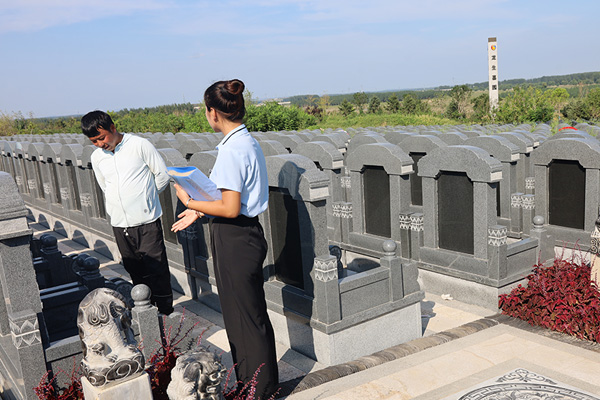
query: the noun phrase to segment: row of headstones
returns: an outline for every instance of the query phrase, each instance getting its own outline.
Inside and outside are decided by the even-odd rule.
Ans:
[[[60,387],[70,383],[70,375],[57,372],[75,370],[83,356],[77,324],[78,307],[83,299],[98,290],[113,290],[119,298],[128,298],[125,307],[134,306],[130,315],[126,315],[122,321],[123,328],[130,324],[136,337],[143,340],[144,345],[141,350],[146,361],[150,361],[153,354],[160,349],[162,341],[161,332],[190,332],[193,328],[193,321],[181,319],[181,314],[159,320],[157,308],[150,305],[150,293],[147,287],[132,291],[130,283],[119,279],[105,280],[98,272],[98,260],[83,253],[72,257],[63,255],[58,249],[56,239],[52,234],[44,235],[38,240],[33,240],[27,221],[28,212],[12,177],[4,172],[0,172],[0,293],[0,387],[3,397],[11,399],[38,399],[33,389],[38,386],[47,372],[49,381],[56,375]],[[94,335],[95,339],[86,338],[88,344],[96,346],[87,350],[89,355],[98,355],[104,359],[101,368],[119,354],[113,343],[120,337],[103,336],[102,329],[90,330],[89,325],[99,324],[110,315],[123,312],[117,304],[94,305],[86,310],[84,318],[88,323],[88,334]],[[180,344],[182,349],[193,347],[197,337],[190,335]],[[114,375],[119,377],[123,371],[119,370]]]
[[[488,126],[478,129],[471,128],[453,133],[440,133],[429,127],[403,127],[404,132],[398,132],[399,128],[356,130],[350,142],[347,132],[335,131],[324,133],[304,132],[305,143],[296,132],[255,134],[268,155],[272,210],[265,217],[273,246],[269,260],[277,275],[312,294],[312,268],[314,256],[328,254],[321,244],[330,242],[360,253],[382,256],[382,241],[390,238],[402,244],[404,257],[414,259],[418,251],[408,252],[408,241],[401,240],[407,219],[418,220],[430,219],[425,235],[433,235],[429,242],[434,249],[440,244],[446,248],[480,255],[488,253],[483,246],[488,229],[501,223],[513,237],[527,237],[534,212],[534,199],[531,156],[534,147],[544,140],[557,140],[563,137],[580,137],[592,143],[583,133],[569,130],[547,139],[550,127],[541,124],[528,136],[525,126]],[[485,149],[501,162],[500,172],[496,166],[487,169],[495,185],[496,206],[489,197],[480,212],[486,222],[480,230],[462,229],[463,237],[453,234],[456,228],[452,223],[439,225],[440,205],[435,198],[435,186],[427,195],[431,212],[424,212],[422,176],[409,173],[419,168],[419,160],[436,149],[438,159],[455,158],[454,172],[465,173],[471,181],[478,171],[467,172],[465,168],[473,151],[460,150],[465,157],[439,137],[453,137]],[[64,145],[43,145],[47,160],[63,160],[63,169],[43,180],[55,197],[70,203],[66,208],[50,204],[70,220],[89,220],[102,214],[101,198],[88,165],[92,147]],[[200,277],[213,276],[206,240],[206,226],[193,234],[190,230],[184,234],[189,240],[179,237],[186,250],[181,257],[175,236],[165,229],[165,235],[172,246],[170,260],[183,266],[194,275],[197,271]],[[187,162],[209,174],[216,155],[213,150],[193,154]],[[183,153],[174,148],[160,149],[168,164],[178,166],[187,163]],[[326,199],[328,229],[324,239],[319,229],[310,229],[324,225],[318,216],[321,207],[306,206]],[[544,168],[554,160],[579,159],[564,142]],[[167,193],[160,199],[172,210],[176,200]],[[19,155],[15,170],[28,159],[35,159],[30,150],[28,156]],[[97,204],[92,213],[79,212],[81,205]],[[106,219],[96,218],[92,227],[104,226],[110,232]],[[472,211],[465,210],[466,221],[481,220]],[[168,227],[175,217],[167,210],[163,226]],[[52,181],[69,182],[58,190],[52,190]],[[556,222],[565,212],[550,213],[550,223]],[[160,142],[166,134],[145,134]],[[324,171],[329,194],[323,190],[324,176],[318,170]],[[473,201],[463,201],[458,203],[472,208]],[[304,181],[306,196],[298,196]],[[447,215],[456,214],[457,209],[449,207]],[[212,137],[213,142],[219,138],[212,134],[197,134]],[[566,217],[566,224],[573,224],[574,218]],[[24,189],[36,187],[27,179],[28,184]],[[581,214],[582,206],[572,208]],[[487,218],[492,208],[496,215]],[[35,143],[29,145],[29,149],[39,147]],[[84,188],[84,193],[77,189],[77,184]],[[516,132],[501,132],[509,128]],[[483,136],[485,132],[499,134]],[[574,163],[567,163],[567,171]],[[397,144],[389,143],[396,137]],[[183,140],[186,135],[176,134]],[[482,242],[475,251],[477,241]],[[289,211],[294,204],[296,209]]]
[[[396,215],[423,212],[422,178],[417,174],[409,174],[411,169],[417,170],[420,159],[437,148],[447,147],[452,142],[481,147],[502,163],[502,181],[496,184],[496,208],[497,222],[507,227],[509,235],[516,237],[527,236],[531,226],[534,203],[534,174],[530,156],[535,146],[548,138],[549,129],[548,125],[539,125],[531,133],[527,133],[528,126],[487,126],[483,128],[455,129],[454,133],[441,133],[430,127],[405,127],[404,132],[399,132],[397,128],[356,131],[350,142],[348,133],[341,131],[318,134],[314,132],[292,133],[288,132],[256,134],[267,155],[299,154],[307,156],[317,168],[327,173],[329,192],[327,199],[328,240],[351,247],[352,238],[367,233],[399,241],[399,224],[395,222]],[[80,220],[86,213],[70,212],[74,208],[79,212],[81,204],[90,205],[93,193],[99,206],[93,208],[98,216],[102,216],[103,208],[91,175],[77,180],[74,164],[84,166],[93,148],[82,149],[68,144],[59,154],[49,154],[59,161],[61,156],[72,172],[65,175],[70,184],[60,187],[60,195],[54,190],[56,200],[71,201],[73,207],[63,207],[67,218]],[[387,190],[383,200],[378,191],[393,174],[402,176],[410,182],[410,197]],[[576,213],[579,218],[570,218],[574,213],[556,212],[550,215],[550,223],[583,229],[584,219],[579,206]],[[188,161],[208,174],[216,156],[214,151],[195,153]],[[157,142],[199,140],[186,138],[185,134],[174,135],[177,139],[167,139],[168,134],[144,134]],[[556,140],[562,137],[592,139],[579,131],[569,130],[550,138]],[[183,162],[175,149],[162,151],[174,166]],[[381,254],[381,240],[375,240],[374,245],[359,246],[377,255]],[[412,159],[412,169],[406,157],[388,144],[395,141],[398,147]],[[305,161],[295,157],[295,165],[310,169]],[[87,190],[78,196],[77,183],[82,181]],[[45,180],[44,192],[56,179],[56,175]],[[359,218],[350,219],[353,204],[365,205],[353,211]],[[213,134],[194,134],[212,138],[213,144],[218,138]],[[377,144],[365,150],[355,151],[365,144]],[[28,178],[24,190],[36,186]],[[165,234],[175,243],[175,237],[166,230]],[[207,246],[203,246],[203,257],[208,258]],[[562,154],[556,159],[570,159],[570,155]],[[73,149],[78,150],[83,157],[79,160]],[[274,176],[280,176],[280,170],[275,167]],[[517,132],[500,132],[510,128]],[[331,149],[334,142],[339,150]],[[485,132],[498,134],[482,136]],[[572,163],[564,167],[573,169]],[[103,225],[108,233],[108,223]],[[284,175],[283,182],[290,178]],[[351,186],[360,189],[351,191]],[[348,159],[352,166],[348,169]],[[19,184],[19,174],[15,175]],[[278,197],[275,193],[273,203]],[[441,153],[439,157],[448,157]]]
[[[420,290],[412,284],[415,275],[408,270],[399,278],[394,278],[393,269],[380,262],[380,269],[350,271],[339,268],[339,261],[329,255],[328,244],[337,244],[342,249],[379,258],[387,257],[383,242],[390,239],[399,244],[394,256],[417,262],[419,267],[494,286],[505,285],[535,263],[540,247],[547,249],[552,232],[558,240],[581,234],[581,229],[545,226],[541,220],[528,232],[533,216],[537,214],[552,218],[563,213],[564,206],[550,215],[545,194],[535,205],[534,194],[510,191],[510,223],[502,225],[497,205],[503,187],[514,187],[521,154],[501,139],[492,139],[504,152],[506,165],[479,148],[446,144],[437,136],[422,134],[425,130],[415,126],[414,132],[397,132],[398,128],[357,130],[350,141],[348,133],[343,131],[318,133],[305,142],[292,132],[263,134],[279,140],[258,138],[267,157],[270,192],[270,208],[260,217],[269,243],[265,274],[280,278],[269,281],[265,288],[271,308],[283,314],[286,309],[309,317],[313,325],[330,332],[358,322],[362,315],[380,307],[383,313],[390,311],[389,304],[403,306],[419,300]],[[55,204],[48,209],[81,226],[106,227],[106,239],[110,234],[107,218],[98,218],[102,211],[101,197],[88,164],[92,146],[45,144],[41,146],[52,158],[41,159],[39,176],[47,172],[50,197],[66,200],[61,207]],[[214,281],[206,219],[175,236],[168,230],[181,206],[170,189],[161,195],[164,210],[163,221],[170,264],[176,280],[184,292],[208,300]],[[574,166],[584,170],[584,184],[577,189],[586,194],[583,202],[567,201],[589,222],[590,209],[598,207],[597,190],[593,184],[597,169],[591,160],[598,155],[596,142],[576,132],[544,140],[540,132],[549,133],[549,127],[542,125],[534,129],[547,144],[528,152],[531,166],[536,164],[534,176],[542,193],[552,192],[548,177],[549,165],[562,166],[562,176],[570,176]],[[161,147],[160,151],[169,166],[195,165],[208,175],[216,157],[214,150],[195,153],[188,158],[178,149]],[[425,140],[429,143],[437,141],[428,135],[440,140],[417,161],[400,145]],[[9,146],[15,157],[10,157],[17,179],[19,164],[25,172],[33,151],[20,156]],[[468,140],[491,141],[484,134],[518,127],[484,127]],[[413,178],[421,176],[422,205],[413,204]],[[522,240],[509,246],[505,237],[513,230]],[[381,140],[399,134],[404,138],[396,144]],[[72,209],[77,197],[84,199],[81,211]],[[21,143],[21,151],[38,145]],[[512,175],[513,186],[502,181]],[[404,303],[397,301],[398,293],[403,293]],[[374,280],[378,273],[387,279]],[[524,136],[516,132],[508,137]],[[287,140],[289,149],[280,143]],[[338,279],[350,275],[351,280]],[[403,292],[402,287],[413,288]]]
[[[335,329],[341,330],[358,323],[363,319],[372,319],[372,314],[342,323],[344,318],[359,314],[376,305],[383,305],[395,298],[394,308],[417,304],[423,296],[416,284],[416,268],[397,275],[397,261],[384,261],[379,280],[373,281],[372,276],[356,276],[352,283],[338,283],[338,260],[329,254],[327,232],[326,203],[328,195],[328,177],[308,158],[287,152],[281,155],[267,156],[267,162],[271,199],[269,209],[260,217],[270,247],[265,264],[265,277],[279,276],[280,280],[270,280],[265,288],[271,308],[283,316],[285,310],[291,310],[321,323],[319,329],[331,331],[330,324],[337,323]],[[94,147],[74,144],[42,144],[21,142],[17,152],[5,144],[3,164],[21,183],[20,187],[28,204],[41,211],[38,215],[55,216],[74,232],[66,232],[75,239],[82,239],[84,228],[104,234],[103,240],[108,241],[112,236],[106,218],[101,218],[102,198],[93,178],[93,172],[89,165],[89,156]],[[168,230],[182,206],[170,188],[161,194],[167,251],[175,288],[194,297],[202,295],[203,301],[219,306],[213,293],[214,278],[206,218],[176,236]],[[168,166],[185,166],[187,162],[181,153],[174,149],[159,149]],[[41,177],[41,185],[28,185],[28,193],[23,187],[24,175]],[[388,289],[374,291],[380,294],[375,300],[363,301],[374,286]],[[192,158],[199,157],[214,162],[214,152],[195,153]],[[47,190],[43,199],[36,189],[43,185]],[[392,308],[381,307],[381,313],[389,312]],[[90,247],[97,249],[95,240]],[[76,198],[87,200],[77,203]],[[392,280],[395,287],[390,289]]]

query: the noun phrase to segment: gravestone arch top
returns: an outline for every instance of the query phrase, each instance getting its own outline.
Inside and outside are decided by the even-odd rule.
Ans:
[[[496,182],[502,179],[502,165],[498,160],[490,156],[485,150],[472,146],[461,145],[459,146],[451,146],[435,149],[419,161],[419,176],[436,178],[441,171],[466,172],[470,180],[474,182]]]

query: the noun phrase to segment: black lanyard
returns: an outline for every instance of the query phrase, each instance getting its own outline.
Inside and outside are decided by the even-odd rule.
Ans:
[[[245,125],[242,124],[237,128],[228,134],[228,137],[220,144],[223,145],[231,138],[231,137],[245,128]]]

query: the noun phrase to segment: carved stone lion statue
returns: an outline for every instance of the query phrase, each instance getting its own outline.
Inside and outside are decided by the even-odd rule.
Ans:
[[[114,290],[105,288],[98,288],[89,293],[81,302],[78,310],[77,323],[83,350],[83,359],[81,363],[83,374],[93,386],[101,387],[126,380],[137,376],[143,372],[145,361],[142,353],[137,349],[131,326],[131,316],[124,297]]]
[[[221,363],[218,357],[204,348],[187,352],[178,357],[176,364],[171,373],[171,382],[166,390],[170,400],[219,400],[223,399],[221,382],[226,373],[226,370]]]

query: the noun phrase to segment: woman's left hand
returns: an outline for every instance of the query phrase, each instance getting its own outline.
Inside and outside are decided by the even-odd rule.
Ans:
[[[176,194],[180,201],[185,205],[186,205],[190,197],[187,193],[180,185],[176,184],[174,184],[174,188],[176,189]]]

